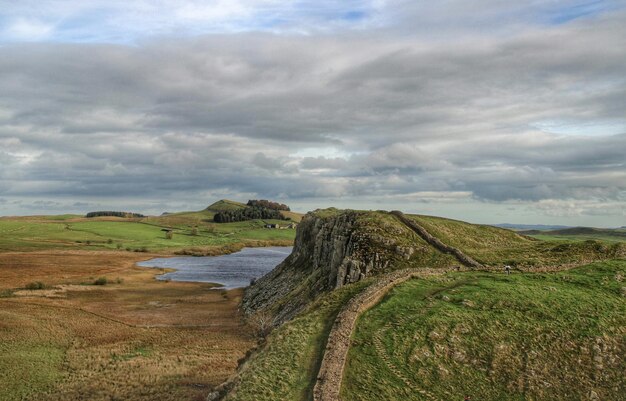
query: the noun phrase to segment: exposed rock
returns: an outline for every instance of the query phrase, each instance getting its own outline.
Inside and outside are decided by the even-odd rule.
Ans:
[[[410,265],[419,266],[420,259],[434,268],[434,259],[446,259],[442,266],[449,266],[451,260],[456,259],[464,265],[475,268],[481,265],[458,249],[447,245],[432,236],[416,222],[397,211],[389,213],[381,211],[375,212],[329,209],[313,211],[304,216],[297,229],[293,252],[285,261],[246,290],[242,303],[243,311],[249,315],[260,310],[270,310],[274,317],[273,325],[277,325],[293,317],[318,295],[364,279],[364,278]]]
[[[412,231],[385,212],[340,211],[332,209],[312,212],[305,215],[298,227],[293,252],[285,261],[246,290],[242,303],[243,310],[249,314],[261,309],[271,308],[275,315],[274,323],[279,324],[291,318],[320,293],[329,291],[396,267],[396,262],[406,261],[418,252],[413,246],[417,237]],[[430,247],[426,246],[424,250],[431,251]]]
[[[219,399],[220,398],[220,394],[218,391],[214,391],[210,393],[209,393],[206,398],[206,401],[215,401]]]

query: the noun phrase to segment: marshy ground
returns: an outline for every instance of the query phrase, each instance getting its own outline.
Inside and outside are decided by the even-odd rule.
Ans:
[[[244,323],[237,308],[242,290],[212,290],[210,284],[166,282],[154,280],[158,270],[134,267],[135,262],[146,259],[151,255],[126,252],[43,251],[24,253],[0,253],[0,400],[30,399],[45,400],[155,400],[201,399],[214,386],[224,381],[236,368],[237,362],[255,342],[254,336]],[[108,279],[106,285],[93,285],[101,277]],[[34,283],[41,283],[41,289],[23,289],[37,287]]]

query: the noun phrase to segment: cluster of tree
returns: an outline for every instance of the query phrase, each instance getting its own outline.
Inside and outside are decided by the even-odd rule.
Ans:
[[[144,215],[137,213],[124,212],[114,211],[97,211],[93,212],[90,212],[85,215],[86,218],[90,218],[104,216],[110,216],[126,218],[140,218],[145,217]]]
[[[290,209],[287,205],[267,200],[248,200],[247,205],[247,206],[254,207],[265,208],[275,210],[290,211]]]
[[[278,210],[259,207],[247,207],[245,208],[218,212],[214,216],[214,222],[219,223],[223,223],[236,222],[257,219],[268,219],[285,220],[285,219]]]

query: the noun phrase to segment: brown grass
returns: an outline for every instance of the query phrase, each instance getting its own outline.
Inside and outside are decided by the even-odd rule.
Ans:
[[[44,252],[0,254],[0,290],[13,292],[13,296],[0,297],[0,349],[10,370],[6,376],[0,375],[0,387],[10,388],[3,393],[0,389],[0,399],[75,400],[186,400],[192,400],[203,396],[235,371],[237,362],[254,343],[250,329],[242,323],[237,307],[241,296],[241,290],[212,290],[209,284],[165,282],[154,280],[155,270],[135,267],[134,263],[151,255],[117,252],[51,251]],[[46,284],[45,290],[19,290],[35,280]],[[104,286],[84,285],[99,277],[107,277],[109,283]],[[44,377],[31,377],[33,361],[41,359],[38,370]],[[61,352],[62,358],[46,358]],[[45,350],[33,356],[32,350]]]

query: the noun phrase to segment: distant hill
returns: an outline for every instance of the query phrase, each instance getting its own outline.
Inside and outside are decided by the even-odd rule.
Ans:
[[[626,230],[622,229],[613,229],[585,227],[571,227],[562,229],[542,231],[536,230],[518,231],[519,234],[528,235],[543,235],[566,236],[604,236],[624,238],[626,239]]]
[[[208,212],[217,213],[223,211],[231,211],[236,210],[243,209],[247,207],[247,205],[243,203],[226,199],[222,199],[208,206],[203,212]],[[286,218],[297,223],[302,219],[303,214],[287,210],[280,210],[280,214]]]
[[[208,206],[205,210],[214,212],[225,211],[229,211],[246,208],[246,204],[230,200],[222,199]]]
[[[127,212],[115,211],[93,211],[95,212],[90,212],[85,215],[86,218],[103,217],[110,217],[131,218],[141,218],[145,217],[143,214]]]
[[[520,224],[502,223],[500,224],[494,224],[491,226],[502,228],[513,230],[535,230],[539,231],[550,230],[557,230],[571,228],[571,226],[557,225],[546,225],[538,224],[534,225],[530,224]]]

